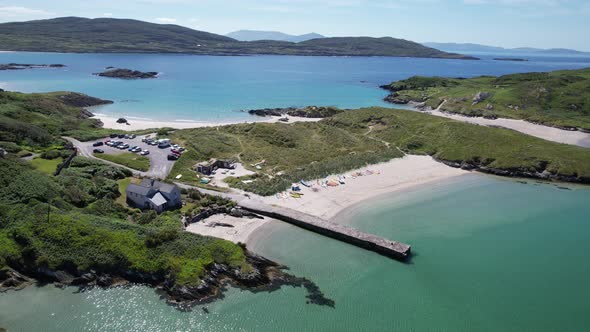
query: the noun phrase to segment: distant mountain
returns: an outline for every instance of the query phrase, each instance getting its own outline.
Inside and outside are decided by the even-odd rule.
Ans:
[[[280,55],[350,56],[383,56],[470,59],[475,58],[458,54],[449,53],[426,47],[417,43],[400,39],[390,38],[350,37],[313,39],[297,43],[285,41],[273,41],[269,40],[245,42],[228,37],[174,25],[157,24],[128,19],[99,18],[95,19],[72,17],[66,17],[45,20],[5,23],[0,24],[0,50],[19,51],[62,52],[149,53],[185,53],[192,54],[225,55],[267,54]]]
[[[276,31],[243,30],[239,30],[227,34],[226,36],[241,41],[250,41],[265,40],[284,41],[295,42],[295,43],[312,39],[321,38],[325,38],[325,36],[315,33],[310,33],[302,35],[291,35]]]
[[[448,52],[459,52],[463,53],[476,52],[482,52],[514,54],[525,54],[523,53],[532,54],[545,54],[549,55],[553,54],[572,55],[590,55],[590,52],[583,52],[575,50],[562,48],[544,49],[526,47],[516,48],[507,48],[468,43],[445,43],[427,42],[422,44],[425,46],[434,48]]]

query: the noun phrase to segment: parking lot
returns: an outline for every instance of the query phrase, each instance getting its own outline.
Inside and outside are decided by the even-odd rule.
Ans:
[[[141,135],[134,138],[109,138],[109,137],[99,140],[85,142],[81,142],[73,139],[69,139],[79,150],[80,154],[86,157],[94,158],[93,150],[98,149],[103,150],[105,154],[113,154],[132,153],[125,149],[122,150],[105,144],[108,140],[119,141],[127,144],[131,147],[136,146],[149,152],[147,156],[150,160],[150,167],[147,172],[133,171],[141,175],[156,178],[165,179],[171,171],[175,161],[168,160],[168,156],[171,152],[171,147],[161,148],[142,142],[142,138],[149,136],[153,137],[156,135]],[[92,146],[97,142],[103,142],[102,146]],[[137,155],[141,155],[138,151]]]

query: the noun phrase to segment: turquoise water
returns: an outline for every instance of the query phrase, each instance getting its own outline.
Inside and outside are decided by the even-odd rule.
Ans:
[[[113,116],[164,120],[231,121],[250,120],[254,118],[239,110],[256,108],[316,105],[331,105],[347,108],[370,106],[389,106],[381,100],[387,94],[377,86],[415,75],[432,75],[469,77],[480,75],[496,75],[509,73],[590,67],[590,58],[562,57],[532,57],[529,62],[492,61],[493,55],[486,56],[482,61],[373,57],[308,57],[286,56],[250,56],[234,57],[146,54],[67,54],[45,53],[0,53],[0,63],[62,63],[69,67],[61,69],[45,69],[14,71],[0,71],[0,88],[24,92],[44,92],[60,90],[76,91],[115,101],[115,104],[103,107],[95,111]],[[92,75],[108,66],[122,67],[148,71],[157,71],[162,74],[156,79],[130,81],[105,78]]]
[[[306,304],[303,289],[287,287],[272,293],[253,293],[231,289],[225,299],[206,306],[211,313],[205,314],[199,306],[192,312],[182,313],[166,305],[153,290],[143,287],[124,289],[97,290],[76,295],[73,289],[61,290],[52,287],[32,288],[0,295],[0,325],[14,331],[325,331],[363,330],[370,331],[584,331],[590,324],[587,301],[590,295],[590,265],[586,257],[590,249],[590,188],[561,189],[549,184],[522,184],[509,180],[474,174],[418,189],[407,193],[389,196],[361,206],[341,221],[363,230],[412,244],[415,255],[409,265],[280,223],[267,227],[252,249],[289,266],[294,274],[307,277],[317,283],[326,295],[336,301],[335,309]]]

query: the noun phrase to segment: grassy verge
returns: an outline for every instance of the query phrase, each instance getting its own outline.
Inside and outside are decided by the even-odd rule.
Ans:
[[[126,177],[126,178],[118,180],[117,181],[118,186],[118,190],[121,195],[115,201],[123,206],[127,206],[126,203],[126,190],[130,183],[131,183],[132,179],[131,177]]]
[[[150,165],[150,161],[148,157],[139,155],[132,153],[124,152],[120,154],[94,154],[95,157],[105,160],[137,170],[146,172],[145,171],[149,170]]]
[[[33,158],[35,159],[31,160],[31,165],[38,170],[49,175],[53,175],[56,171],[58,165],[59,165],[63,162],[63,158],[57,158],[49,160],[48,159],[38,158]]]

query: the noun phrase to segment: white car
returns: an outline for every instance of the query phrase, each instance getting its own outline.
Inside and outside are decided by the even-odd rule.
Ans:
[[[150,151],[148,150],[145,150],[141,151],[140,155],[145,155],[143,156],[150,154]]]

